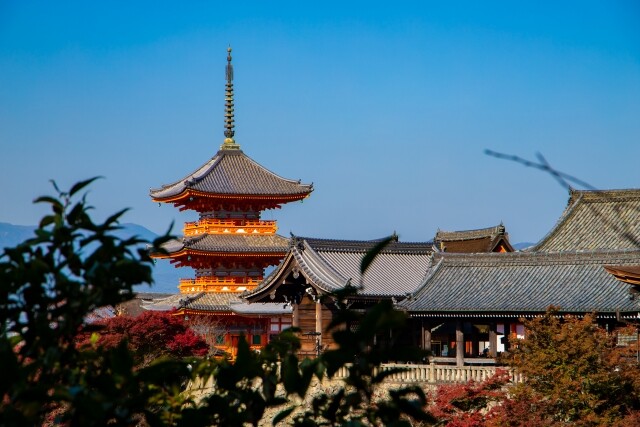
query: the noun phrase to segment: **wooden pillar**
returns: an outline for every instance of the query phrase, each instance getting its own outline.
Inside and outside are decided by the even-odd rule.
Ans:
[[[319,346],[321,346],[322,342],[322,305],[319,300],[318,300],[315,305],[316,305],[315,310],[315,331],[318,335],[317,334],[317,338]]]
[[[293,308],[292,323],[292,327],[299,327],[299,308],[298,304],[293,303]]]
[[[411,320],[409,320],[409,327],[411,335],[411,340],[412,346],[416,347],[421,348],[421,342],[422,338],[417,339],[417,334],[420,330],[416,330],[416,322]]]
[[[426,327],[424,330],[424,335],[423,333],[424,341],[424,346],[423,348],[428,351],[431,351],[432,347],[432,336],[430,326],[428,323]]]
[[[510,347],[510,343],[511,325],[510,323],[505,322],[504,327],[504,347],[505,351],[509,351]]]
[[[462,322],[457,320],[456,325],[456,366],[464,366],[464,333],[462,327]]]
[[[489,357],[494,358],[497,356],[497,337],[496,326],[495,322],[490,324],[489,337]]]

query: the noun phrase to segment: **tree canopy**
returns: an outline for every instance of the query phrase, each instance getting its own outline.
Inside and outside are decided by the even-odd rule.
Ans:
[[[510,362],[525,378],[524,383],[515,388],[502,406],[503,420],[510,420],[512,425],[611,425],[637,419],[640,408],[640,371],[636,357],[637,342],[632,346],[616,346],[617,334],[637,334],[635,327],[625,328],[610,333],[596,323],[594,313],[581,318],[569,316],[561,317],[556,308],[551,307],[545,315],[524,322],[528,334],[512,351]]]
[[[298,358],[299,340],[294,329],[284,332],[258,353],[251,351],[245,339],[240,340],[235,363],[203,358],[173,358],[139,359],[146,345],[160,343],[142,324],[132,325],[125,319],[113,320],[91,327],[86,324],[86,316],[98,307],[118,304],[131,298],[133,286],[152,282],[150,252],[141,246],[148,243],[138,238],[121,239],[114,236],[125,209],[96,224],[89,214],[91,208],[80,193],[93,179],[77,183],[68,191],[62,191],[54,184],[56,195],[37,198],[36,202],[49,205],[51,212],[42,219],[34,237],[13,248],[6,249],[0,259],[0,321],[4,326],[0,338],[0,362],[6,375],[0,383],[0,425],[55,424],[86,425],[257,425],[268,408],[284,408],[273,420],[274,424],[285,419],[294,425],[411,425],[410,420],[428,422],[435,419],[425,411],[426,395],[419,387],[405,386],[393,392],[385,399],[374,400],[374,388],[395,371],[377,372],[378,365],[392,356],[419,361],[424,355],[416,349],[396,349],[393,339],[374,346],[375,336],[405,327],[406,315],[393,309],[391,302],[381,303],[365,313],[354,312],[339,304],[357,290],[351,287],[332,295],[340,307],[330,327],[339,346],[312,360]],[[292,396],[306,397],[312,378],[320,380],[334,375],[341,367],[349,370],[348,378],[335,394],[313,396],[311,408],[295,415]],[[184,390],[188,382],[213,378],[215,388],[198,403]],[[162,251],[160,245],[170,237],[164,236],[152,243],[152,251]],[[150,314],[146,320],[160,322],[167,320]],[[368,257],[362,262],[362,271],[366,270],[372,258]],[[347,322],[358,322],[357,331],[346,327]],[[78,331],[89,335],[78,345]],[[191,339],[186,333],[178,336],[183,344]],[[98,327],[104,328],[102,339]],[[181,346],[175,343],[173,352]],[[186,356],[179,352],[173,356]]]

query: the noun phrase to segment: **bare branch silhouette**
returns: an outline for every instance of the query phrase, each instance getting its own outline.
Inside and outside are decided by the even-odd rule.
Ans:
[[[516,162],[528,167],[538,169],[551,174],[560,184],[562,186],[568,189],[573,189],[569,182],[573,183],[590,190],[598,190],[588,183],[564,172],[559,171],[551,166],[543,156],[539,153],[535,154],[539,162],[531,161],[515,155],[506,154],[493,151],[494,150],[485,149],[485,154],[499,159],[507,160]]]
[[[534,168],[550,174],[563,187],[569,190],[574,190],[570,183],[574,183],[588,190],[597,191],[597,188],[584,181],[566,173],[560,171],[551,166],[544,156],[540,153],[536,153],[538,162],[528,160],[518,156],[496,152],[485,148],[485,154],[499,159],[512,161],[519,163],[525,166]],[[591,207],[593,213],[601,222],[609,227],[622,236],[636,248],[640,249],[640,239],[635,234],[631,224],[626,219],[625,221],[618,205],[615,209],[620,221],[616,223],[607,218],[600,212]],[[602,197],[606,199],[607,195],[603,194]]]

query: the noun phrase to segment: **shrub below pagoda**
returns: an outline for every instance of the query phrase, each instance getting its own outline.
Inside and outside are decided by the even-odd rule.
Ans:
[[[126,316],[118,316],[98,321],[83,329],[78,338],[79,347],[96,345],[109,349],[115,348],[124,341],[131,353],[137,366],[145,366],[155,359],[165,356],[176,358],[192,356],[205,356],[209,350],[206,342],[185,325],[181,317],[168,312],[147,311],[136,317]]]

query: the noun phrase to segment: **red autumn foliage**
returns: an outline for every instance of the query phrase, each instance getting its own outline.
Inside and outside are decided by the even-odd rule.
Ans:
[[[503,401],[506,397],[505,385],[509,383],[510,377],[507,371],[498,369],[495,375],[482,382],[470,382],[462,384],[443,384],[434,392],[430,412],[444,425],[451,427],[476,427],[485,426],[494,416],[496,405]]]
[[[502,404],[502,425],[524,426],[569,425],[599,426],[612,425],[634,415],[640,407],[640,371],[635,356],[636,346],[616,347],[616,334],[611,334],[596,324],[594,315],[588,315],[581,319],[567,316],[561,318],[553,307],[546,315],[525,322],[528,334],[512,352],[511,364],[526,378],[525,382],[512,390],[509,399]],[[635,335],[635,330],[627,331],[621,329],[618,333]]]
[[[207,354],[208,348],[206,342],[185,325],[181,317],[165,312],[147,311],[136,317],[124,316],[119,316],[101,320],[82,330],[78,336],[78,343],[79,347],[92,345],[91,338],[96,328],[98,335],[97,345],[104,348],[114,348],[125,339],[137,365],[146,365],[153,360],[162,356],[176,357],[203,356]]]

